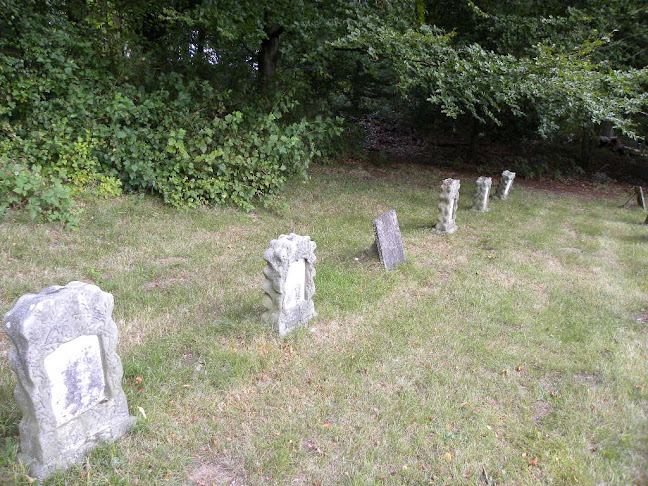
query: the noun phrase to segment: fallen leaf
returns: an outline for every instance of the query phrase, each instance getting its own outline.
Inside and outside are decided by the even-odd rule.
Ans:
[[[532,458],[534,459],[529,460],[528,465],[530,466],[534,466],[534,467],[538,465],[538,459],[536,458]]]
[[[136,384],[141,384],[142,380],[142,377],[138,376],[135,379]]]
[[[231,249],[232,248],[232,244],[228,244],[227,247],[227,248]]]
[[[140,412],[144,419],[147,419],[147,416],[143,408],[139,406],[137,406],[138,411]]]

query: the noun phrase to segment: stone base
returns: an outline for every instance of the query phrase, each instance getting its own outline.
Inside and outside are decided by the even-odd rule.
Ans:
[[[441,225],[437,224],[434,229],[433,231],[438,234],[451,234],[455,233],[458,229],[459,227],[456,225],[444,227],[438,227]]]
[[[70,467],[82,463],[84,457],[99,445],[111,443],[115,441],[128,432],[136,424],[136,418],[131,415],[122,420],[114,423],[98,431],[82,445],[76,448],[60,451],[55,458],[51,458],[47,461],[43,461],[26,453],[21,452],[17,455],[18,459],[25,467],[33,477],[40,479],[45,479],[58,472],[62,472],[66,470]]]

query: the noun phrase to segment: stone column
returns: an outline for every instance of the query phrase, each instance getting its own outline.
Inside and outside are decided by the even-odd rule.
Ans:
[[[451,234],[457,231],[456,218],[456,214],[458,206],[458,202],[460,185],[460,180],[448,178],[442,182],[441,189],[440,202],[438,206],[439,210],[438,222],[436,223],[435,228],[438,232],[445,234]]]
[[[508,198],[516,173],[505,170],[502,174],[497,189],[496,193],[494,196],[495,199],[505,200]]]
[[[116,352],[118,330],[112,318],[113,296],[93,285],[80,282],[71,282],[64,286],[48,287],[38,294],[26,294],[19,299],[15,306],[4,318],[4,329],[13,342],[9,360],[18,380],[14,395],[23,415],[20,425],[21,451],[18,456],[33,477],[43,479],[82,461],[84,456],[101,443],[114,441],[128,431],[135,422],[135,418],[129,415],[126,398],[121,385],[123,371],[120,359]]]
[[[492,183],[492,179],[485,177],[479,177],[476,182],[476,190],[473,202],[473,206],[472,209],[477,211],[484,212],[488,212],[489,195]]]
[[[301,236],[293,233],[289,235],[281,235],[278,239],[270,241],[270,246],[266,251],[263,256],[267,263],[263,271],[266,278],[263,285],[265,293],[263,303],[267,310],[262,315],[263,321],[276,327],[280,336],[284,336],[297,326],[306,324],[316,313],[314,309],[313,297],[315,293],[314,277],[316,272],[314,266],[316,244],[310,240],[310,236]]]

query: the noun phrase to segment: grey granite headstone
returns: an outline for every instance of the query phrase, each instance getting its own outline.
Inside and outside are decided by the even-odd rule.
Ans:
[[[21,451],[18,456],[33,477],[42,479],[82,461],[83,457],[99,444],[116,440],[129,430],[135,422],[135,418],[129,415],[126,398],[121,385],[123,371],[120,359],[116,352],[118,332],[112,317],[114,302],[111,294],[101,291],[97,286],[80,282],[71,282],[64,286],[48,287],[38,294],[26,294],[19,299],[15,306],[4,318],[4,328],[13,343],[9,359],[18,381],[15,391],[15,398],[23,415],[19,428],[21,440]]]
[[[387,271],[399,264],[405,262],[405,257],[401,234],[395,210],[390,210],[379,217],[373,220],[373,224],[375,235],[374,246],[381,262]]]
[[[281,235],[278,239],[270,241],[270,246],[265,252],[263,257],[267,263],[263,271],[266,278],[263,285],[265,293],[263,303],[267,310],[262,315],[263,321],[276,327],[280,336],[284,336],[295,327],[305,324],[316,315],[314,308],[313,297],[315,293],[314,277],[315,273],[314,263],[316,259],[314,252],[316,245],[308,236],[301,236],[293,233],[289,235]]]
[[[646,202],[645,200],[643,188],[641,186],[637,186],[636,188],[635,186],[635,191],[637,203],[643,210],[645,212],[647,211]]]
[[[492,183],[492,179],[485,177],[479,177],[476,182],[476,190],[473,202],[473,206],[472,209],[477,211],[484,212],[488,212],[489,195]]]
[[[493,197],[494,199],[507,200],[512,187],[513,181],[516,175],[516,173],[506,170],[503,171],[497,188],[496,193]]]
[[[458,208],[458,204],[460,184],[460,180],[448,178],[442,182],[441,189],[440,201],[438,206],[439,210],[438,221],[435,226],[437,232],[445,234],[451,234],[457,231],[458,227],[456,224],[456,213]]]

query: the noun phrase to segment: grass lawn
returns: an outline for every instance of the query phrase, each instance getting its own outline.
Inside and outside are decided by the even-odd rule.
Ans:
[[[594,190],[575,195],[547,191],[516,180],[509,201],[492,201],[490,213],[470,212],[476,174],[463,174],[457,234],[449,236],[434,235],[440,181],[452,172],[422,166],[317,167],[308,181],[293,181],[284,195],[290,207],[281,214],[265,211],[250,213],[206,208],[179,213],[152,198],[133,196],[87,203],[79,231],[65,231],[56,225],[34,224],[19,214],[0,225],[0,311],[9,311],[20,295],[73,280],[92,281],[115,296],[114,318],[120,331],[119,351],[124,365],[124,388],[138,425],[121,441],[97,449],[86,463],[47,480],[46,485],[334,485],[447,484],[456,485],[533,484],[648,485],[648,228],[640,209],[620,209],[624,192],[611,199]],[[260,322],[263,255],[270,239],[289,232],[309,235],[317,244],[316,319],[282,340]],[[30,484],[16,459],[20,415],[12,399],[15,380],[6,358],[10,343],[5,335],[0,336],[0,484]],[[397,211],[408,262],[387,274],[379,262],[364,257],[373,240],[372,219],[392,208]]]

